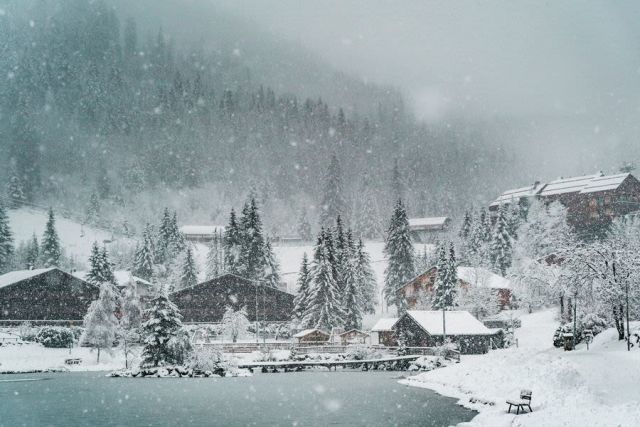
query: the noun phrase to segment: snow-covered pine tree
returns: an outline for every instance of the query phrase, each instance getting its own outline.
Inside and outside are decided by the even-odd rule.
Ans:
[[[310,296],[311,278],[307,254],[305,251],[302,261],[297,281],[297,293],[294,299],[294,306],[293,315],[294,319],[300,321],[303,317],[308,305],[309,294]]]
[[[463,242],[465,242],[469,239],[472,229],[473,219],[470,211],[466,209],[464,216],[462,224],[458,235]]]
[[[62,253],[60,242],[55,226],[55,217],[53,209],[51,207],[48,212],[48,218],[42,240],[41,251],[44,267],[59,266],[61,261]]]
[[[171,259],[169,252],[173,232],[172,228],[172,219],[168,208],[165,207],[158,230],[157,238],[154,246],[155,250],[154,259],[158,264],[162,264]]]
[[[351,254],[345,260],[343,266],[342,279],[344,287],[342,295],[342,305],[344,312],[344,325],[346,330],[356,329],[360,329],[363,315],[363,290],[360,286],[359,273],[357,269],[357,258]]]
[[[96,224],[98,220],[100,209],[100,203],[97,194],[93,193],[90,196],[88,204],[85,213],[85,221],[89,224]]]
[[[306,242],[311,241],[313,237],[312,234],[311,226],[307,218],[307,214],[306,209],[302,209],[297,228],[298,234],[301,239]]]
[[[181,290],[182,289],[193,286],[197,285],[197,271],[195,263],[193,256],[193,252],[191,246],[187,246],[182,266],[179,286]]]
[[[25,260],[26,262],[26,267],[29,269],[34,269],[39,266],[40,256],[40,249],[38,241],[36,236],[34,232],[30,241],[28,242]]]
[[[353,223],[355,223],[355,231],[358,236],[364,239],[376,239],[382,236],[382,229],[380,221],[380,211],[377,203],[376,196],[371,186],[369,177],[365,173],[356,201],[356,206],[354,210],[354,214]]]
[[[240,259],[240,274],[247,279],[256,280],[262,280],[264,277],[266,265],[265,240],[263,235],[262,224],[259,213],[256,200],[252,197],[244,206],[241,221],[242,238],[241,242]]]
[[[238,223],[234,209],[232,207],[230,214],[229,224],[225,229],[223,242],[224,258],[224,264],[225,270],[229,273],[238,274],[240,271],[240,262],[242,243],[242,231]]]
[[[465,254],[464,254],[467,261],[474,266],[488,266],[490,262],[488,255],[488,248],[491,238],[491,224],[489,216],[484,207],[480,209],[478,214],[473,217],[472,227],[466,247]]]
[[[363,241],[359,239],[356,250],[357,264],[356,270],[358,274],[358,285],[362,293],[362,309],[363,313],[371,314],[375,313],[375,307],[377,300],[377,283],[374,271],[371,266],[370,256],[365,250]]]
[[[27,200],[26,196],[25,196],[23,183],[17,175],[12,175],[7,186],[7,195],[9,199],[9,204],[10,208],[17,209],[24,205]]]
[[[320,329],[329,330],[333,327],[343,324],[344,313],[338,298],[338,291],[329,257],[328,242],[323,229],[315,250],[311,271],[311,286],[307,309],[303,317],[302,324]]]
[[[91,252],[88,261],[89,261],[90,269],[86,277],[86,281],[94,285],[98,286],[103,282],[102,277],[102,273],[101,269],[102,267],[100,250],[97,241],[94,241],[92,245]]]
[[[97,361],[99,364],[101,350],[106,349],[109,353],[115,341],[118,328],[118,320],[115,315],[117,304],[117,293],[112,283],[106,282],[101,282],[100,288],[99,298],[91,303],[87,313],[84,318],[84,325],[85,329],[81,338],[81,342],[97,350]]]
[[[337,156],[334,153],[331,157],[325,178],[323,196],[320,206],[320,226],[326,229],[331,228],[335,219],[340,215],[346,216],[346,205],[343,192],[342,175],[340,164]]]
[[[209,280],[219,276],[224,273],[224,254],[222,242],[222,234],[216,230],[208,247],[208,250],[206,262],[206,279]]]
[[[444,242],[438,250],[438,256],[436,276],[434,284],[434,293],[433,310],[443,310],[443,341],[446,336],[446,318],[445,311],[456,305],[457,272],[455,262],[455,257],[452,244],[447,251],[447,246]]]
[[[181,252],[186,249],[186,241],[184,235],[180,232],[178,224],[177,213],[178,212],[174,211],[170,223],[170,235],[168,245],[170,256]]]
[[[334,277],[338,286],[339,298],[342,302],[342,296],[345,288],[345,284],[343,278],[345,265],[349,256],[347,246],[346,237],[341,217],[339,215],[336,219],[336,224],[332,234],[333,234],[334,259],[333,266],[336,273],[335,277]]]
[[[266,262],[263,279],[267,286],[277,289],[279,289],[281,280],[279,263],[276,257],[270,242],[267,238],[264,250],[266,257]]]
[[[385,281],[384,294],[388,305],[395,304],[399,313],[404,309],[404,301],[398,297],[397,289],[415,276],[414,257],[414,250],[409,233],[409,225],[406,212],[401,200],[398,200],[395,206],[386,237],[384,252],[388,260],[388,264],[385,270]]]
[[[4,206],[0,203],[0,274],[7,272],[10,268],[13,258],[14,252],[13,235],[10,229],[8,217]]]
[[[150,301],[149,308],[144,311],[144,318],[148,319],[142,324],[142,337],[144,345],[142,356],[142,366],[160,366],[166,364],[178,363],[181,359],[180,355],[176,354],[171,344],[182,332],[182,317],[176,305],[170,301],[165,291],[161,291],[160,294]]]
[[[150,280],[153,274],[154,258],[154,250],[151,225],[147,224],[142,235],[142,242],[138,243],[135,253],[135,256],[133,266],[133,274],[145,280]]]
[[[496,273],[505,276],[508,269],[511,265],[512,259],[512,245],[511,236],[509,235],[508,228],[506,205],[502,205],[499,210],[495,225],[489,250],[492,270]]]
[[[519,226],[522,221],[522,208],[517,200],[514,200],[506,206],[506,229],[512,241],[517,240],[517,230]]]

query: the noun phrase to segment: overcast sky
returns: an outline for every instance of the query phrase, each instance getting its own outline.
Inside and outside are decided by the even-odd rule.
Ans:
[[[640,67],[640,20],[640,1],[412,1],[334,0],[322,1],[280,0],[276,1],[224,0],[220,5],[310,49],[339,68],[368,79],[397,85],[412,99],[420,116],[434,120],[451,111],[500,115],[587,116],[598,122],[598,117],[606,116],[606,120],[638,111]]]

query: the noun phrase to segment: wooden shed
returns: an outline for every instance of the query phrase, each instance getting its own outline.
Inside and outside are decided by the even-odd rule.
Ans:
[[[330,337],[330,333],[317,329],[307,329],[297,333],[293,337],[298,344],[323,344],[328,342]]]
[[[370,335],[363,331],[356,329],[352,329],[344,332],[339,335],[341,344],[344,345],[363,344],[367,344],[370,340]]]
[[[371,344],[375,345],[394,346],[398,345],[396,334],[393,327],[398,320],[398,318],[383,318],[379,319],[371,330]]]

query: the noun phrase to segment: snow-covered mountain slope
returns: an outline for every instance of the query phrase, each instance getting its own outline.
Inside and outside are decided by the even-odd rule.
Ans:
[[[133,240],[114,235],[107,231],[94,228],[63,217],[56,214],[56,229],[66,256],[75,258],[78,263],[86,263],[90,253],[92,244],[95,240],[100,244],[112,245],[118,243],[126,245],[133,244]],[[48,217],[45,211],[29,208],[22,208],[8,211],[9,222],[16,246],[21,242],[30,240],[34,232],[40,242],[44,231]]]

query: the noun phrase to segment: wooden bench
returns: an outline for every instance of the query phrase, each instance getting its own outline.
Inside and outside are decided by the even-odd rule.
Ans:
[[[69,359],[65,359],[64,363],[68,365],[75,365],[83,363],[81,358],[67,358]]]
[[[516,407],[517,409],[516,415],[517,413],[518,415],[521,408],[523,411],[526,406],[529,410],[529,412],[532,412],[532,409],[530,405],[531,401],[532,391],[524,389],[526,390],[521,390],[520,395],[520,399],[518,400],[515,399],[511,400],[507,400],[506,402],[509,406],[508,412],[510,413],[512,407]]]

